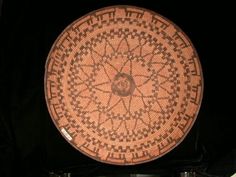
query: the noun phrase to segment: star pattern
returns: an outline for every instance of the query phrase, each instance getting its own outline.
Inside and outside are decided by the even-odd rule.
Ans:
[[[71,66],[71,73],[76,73],[77,79],[69,84],[75,96],[71,98],[75,112],[80,104],[79,109],[86,110],[86,114],[88,114],[92,122],[95,122],[97,127],[106,129],[108,131],[113,131],[116,133],[120,133],[136,131],[138,129],[149,129],[153,127],[153,123],[157,122],[165,113],[168,117],[168,105],[173,104],[170,100],[174,98],[171,88],[172,86],[169,81],[173,75],[172,69],[170,64],[173,62],[171,58],[167,58],[162,54],[160,55],[154,45],[134,37],[125,37],[114,36],[113,39],[109,39],[105,38],[90,48],[89,52],[85,55],[75,57],[72,65]],[[114,84],[114,79],[120,74],[126,76],[125,81],[130,85],[134,85],[133,91],[124,96],[115,93],[112,89],[112,84]],[[132,84],[128,82],[127,78],[132,78]]]

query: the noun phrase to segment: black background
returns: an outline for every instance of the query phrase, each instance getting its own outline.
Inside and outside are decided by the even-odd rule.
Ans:
[[[0,69],[1,89],[0,114],[1,118],[0,127],[0,160],[3,171],[0,175],[34,176],[48,175],[48,171],[54,171],[60,169],[70,171],[70,166],[78,166],[81,175],[88,176],[88,173],[107,172],[118,168],[117,173],[123,170],[127,172],[134,172],[140,169],[150,172],[150,168],[161,169],[163,165],[171,166],[188,161],[206,163],[207,172],[220,175],[228,173],[235,167],[235,126],[234,122],[235,116],[234,112],[235,102],[235,47],[235,11],[233,3],[225,1],[218,2],[180,1],[152,1],[148,0],[138,1],[118,0],[110,1],[106,0],[100,1],[91,0],[81,1],[35,1],[20,1],[4,0],[2,4],[1,19],[1,34],[0,38],[1,48]],[[106,6],[120,4],[134,5],[152,10],[166,17],[178,25],[190,38],[198,52],[203,69],[204,79],[204,97],[198,119],[190,133],[181,145],[165,156],[151,163],[130,167],[119,168],[111,165],[104,165],[88,158],[71,147],[61,136],[52,123],[48,113],[44,97],[44,66],[48,52],[56,38],[66,26],[78,18],[93,10]]]

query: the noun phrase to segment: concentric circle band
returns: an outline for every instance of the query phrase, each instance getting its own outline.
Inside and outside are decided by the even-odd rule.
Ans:
[[[196,51],[188,38],[174,23],[149,10],[128,6],[114,6],[101,9],[90,13],[77,20],[65,29],[55,42],[47,58],[45,77],[45,92],[47,105],[52,119],[60,132],[71,145],[84,154],[98,161],[118,165],[128,165],[144,163],[158,158],[169,152],[181,142],[194,124],[201,102],[203,91],[203,81],[200,63]]]

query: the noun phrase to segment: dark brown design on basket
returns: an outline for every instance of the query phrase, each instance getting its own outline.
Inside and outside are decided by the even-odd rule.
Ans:
[[[135,88],[135,83],[132,77],[132,76],[129,75],[125,73],[122,73],[118,72],[115,76],[112,82],[111,89],[114,94],[121,96],[127,96],[132,94]]]
[[[89,14],[71,24],[59,37],[50,51],[46,65],[45,80],[45,93],[49,111],[56,126],[68,141],[72,145],[81,152],[96,160],[111,164],[126,165],[137,164],[153,160],[167,153],[181,142],[192,126],[195,120],[200,106],[203,90],[201,69],[196,52],[186,36],[172,23],[160,16],[148,10],[125,6],[118,6],[105,8]]]

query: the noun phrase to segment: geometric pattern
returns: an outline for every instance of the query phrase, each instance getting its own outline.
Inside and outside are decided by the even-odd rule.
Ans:
[[[173,23],[160,15],[149,10],[130,6],[113,6],[94,11],[77,20],[68,26],[59,36],[52,47],[47,59],[45,71],[45,96],[49,112],[55,125],[66,140],[74,147],[82,153],[100,162],[119,165],[132,165],[147,162],[159,158],[173,149],[183,140],[193,125],[199,110],[203,93],[203,78],[199,59],[193,46],[185,34]]]

